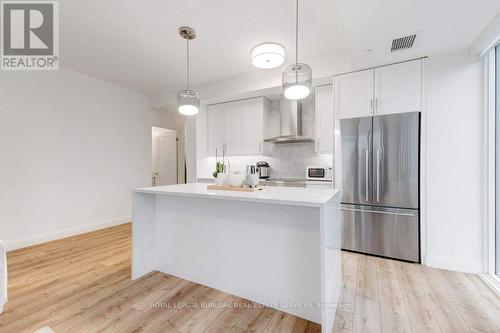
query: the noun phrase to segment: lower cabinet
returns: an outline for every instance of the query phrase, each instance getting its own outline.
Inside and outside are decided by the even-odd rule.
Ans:
[[[267,127],[269,114],[271,110],[271,102],[267,99],[263,97],[258,97],[249,99],[217,104],[209,105],[207,109],[207,126],[208,156],[215,156],[216,150],[220,156],[224,150],[227,156],[241,155],[258,155],[263,153],[263,142],[265,133],[264,128]]]

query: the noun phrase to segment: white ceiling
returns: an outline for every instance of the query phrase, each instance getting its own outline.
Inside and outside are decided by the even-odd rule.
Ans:
[[[345,37],[348,42],[351,64],[352,68],[358,68],[390,63],[395,61],[459,50],[470,48],[473,43],[481,33],[500,11],[500,0],[339,0],[339,10],[344,21]],[[417,38],[413,49],[389,53],[391,39],[417,32]]]
[[[185,84],[185,42],[178,34],[178,28],[186,24],[197,30],[197,38],[190,44],[192,64],[191,68],[193,85],[226,78],[255,70],[251,63],[250,54],[252,47],[264,41],[274,41],[284,44],[289,56],[293,47],[295,0],[219,0],[215,1],[187,0],[180,1],[164,0],[61,0],[60,5],[60,43],[61,65],[149,94],[160,94],[180,90]],[[309,57],[330,52],[340,40],[331,21],[335,13],[333,1],[327,0],[302,0],[300,56]]]
[[[185,41],[178,36],[178,26],[187,25],[196,28],[198,37],[191,44],[192,84],[196,85],[255,71],[250,62],[251,47],[264,41],[277,41],[287,48],[287,64],[292,60],[294,41],[294,0],[288,0],[186,0],[180,1],[162,0],[60,0],[60,51],[61,65],[147,94],[173,94],[185,85]],[[358,68],[424,55],[430,55],[447,51],[468,48],[500,10],[500,0],[301,0],[300,57],[309,58],[348,49],[352,66]],[[393,55],[388,54],[390,40],[404,33],[421,32],[420,39],[414,49]]]

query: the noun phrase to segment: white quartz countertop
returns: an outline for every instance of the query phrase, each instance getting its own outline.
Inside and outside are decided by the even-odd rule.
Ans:
[[[169,195],[204,198],[232,200],[253,202],[282,204],[300,206],[321,207],[335,196],[339,191],[335,189],[323,188],[276,187],[264,187],[262,190],[254,192],[241,192],[218,190],[207,190],[207,183],[190,183],[188,184],[183,184],[153,187],[138,188],[133,191],[136,193],[146,193],[164,195]]]

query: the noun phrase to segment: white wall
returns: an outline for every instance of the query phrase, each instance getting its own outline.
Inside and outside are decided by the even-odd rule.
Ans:
[[[486,221],[485,209],[486,191],[485,174],[486,170],[485,139],[485,113],[482,102],[483,94],[482,62],[475,58],[471,58],[466,51],[430,57],[427,63],[427,132],[426,157],[427,161],[426,198],[425,202],[427,222],[427,265],[454,270],[473,272],[484,272],[484,262],[483,240]]]
[[[62,69],[54,72],[0,72],[0,236],[11,249],[130,220],[131,214],[131,191],[134,187],[151,185],[151,125],[166,127],[164,112],[149,109],[149,99],[144,95],[70,70]]]

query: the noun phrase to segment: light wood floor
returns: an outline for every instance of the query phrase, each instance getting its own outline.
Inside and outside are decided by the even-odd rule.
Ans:
[[[160,273],[154,273],[134,282],[130,282],[130,225],[124,225],[48,243],[8,253],[9,277],[9,301],[0,317],[0,332],[32,332],[44,326],[50,326],[56,333],[71,332],[172,332],[176,333],[199,332],[294,332],[320,332],[318,325],[269,308],[262,308],[256,304],[216,290]],[[344,272],[342,297],[336,320],[336,332],[375,332],[384,331],[405,332],[500,332],[500,299],[483,284],[477,276],[428,268],[421,266],[343,252],[343,266]]]

